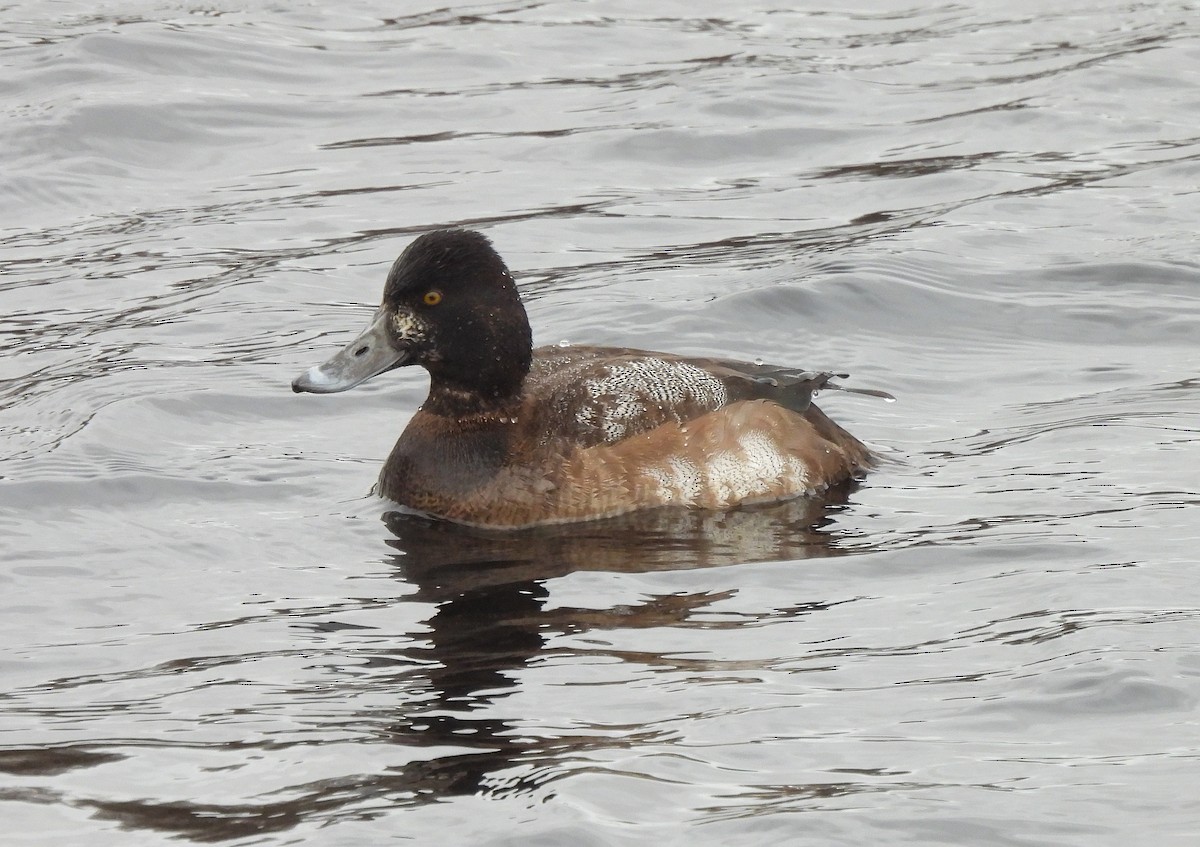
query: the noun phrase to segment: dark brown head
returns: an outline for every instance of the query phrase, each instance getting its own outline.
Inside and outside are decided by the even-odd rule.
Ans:
[[[419,364],[432,375],[427,411],[458,415],[485,411],[515,398],[530,367],[531,335],[527,317],[511,275],[487,238],[478,232],[463,230],[439,230],[422,235],[410,244],[393,265],[387,277],[382,303],[367,329],[326,363],[308,370],[293,382],[293,391],[323,393],[346,390],[382,372],[405,365]]]

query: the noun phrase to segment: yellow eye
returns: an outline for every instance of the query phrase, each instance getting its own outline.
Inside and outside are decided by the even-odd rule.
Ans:
[[[430,290],[423,295],[423,302],[429,306],[434,306],[438,304],[442,301],[443,297],[442,292],[435,290]]]

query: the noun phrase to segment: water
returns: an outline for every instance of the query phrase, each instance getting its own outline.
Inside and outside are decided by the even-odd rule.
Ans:
[[[364,3],[349,11],[312,5],[29,4],[0,11],[4,169],[0,177],[0,536],[3,540],[0,789],[7,844],[487,844],[916,844],[1033,845],[1194,844],[1200,820],[1194,789],[1200,754],[1197,553],[1200,291],[1194,224],[1200,217],[1200,20],[1194,3],[777,4],[556,2],[455,6]],[[423,390],[423,375],[405,370],[332,399],[291,395],[289,379],[352,337],[372,311],[388,264],[416,232],[453,223],[485,229],[518,275],[539,343],[618,344],[852,371],[851,385],[895,393],[898,403],[829,394],[824,408],[889,460],[844,497],[717,515],[653,515],[500,539],[390,514],[365,492]]]

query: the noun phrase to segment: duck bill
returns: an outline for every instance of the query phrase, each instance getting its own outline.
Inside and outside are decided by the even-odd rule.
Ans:
[[[385,371],[408,364],[412,355],[410,347],[391,333],[389,313],[382,307],[376,314],[367,328],[344,348],[327,361],[307,370],[292,382],[293,392],[334,393],[347,390]]]

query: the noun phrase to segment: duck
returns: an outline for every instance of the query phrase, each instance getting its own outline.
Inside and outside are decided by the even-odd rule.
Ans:
[[[429,372],[429,391],[386,459],[374,492],[405,508],[433,518],[486,529],[508,530],[602,519],[638,510],[672,507],[718,511],[812,495],[861,476],[877,463],[874,452],[818,409],[812,398],[821,389],[891,398],[883,391],[842,387],[843,374],[623,348],[579,345],[533,347],[530,323],[512,274],[486,235],[468,229],[441,229],[424,233],[411,242],[389,269],[381,302],[365,330],[325,362],[308,369],[291,382],[294,392],[320,394],[344,391],[391,370],[416,364]]]

